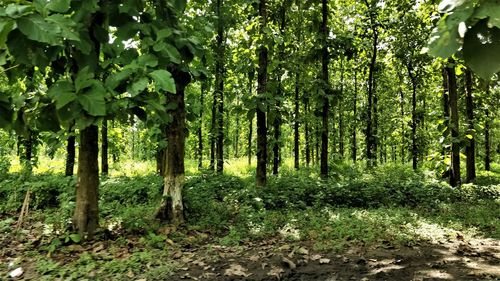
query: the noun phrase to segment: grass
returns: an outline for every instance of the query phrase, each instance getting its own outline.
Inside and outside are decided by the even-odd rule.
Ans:
[[[247,165],[247,158],[229,160],[223,176],[198,171],[196,161],[186,161],[187,180],[184,192],[186,225],[173,230],[153,219],[152,215],[161,197],[162,179],[154,173],[154,162],[127,161],[111,165],[111,175],[101,178],[100,201],[101,230],[98,234],[98,240],[108,244],[106,251],[93,252],[94,245],[86,245],[91,250],[74,255],[72,249],[70,221],[74,207],[74,194],[75,178],[65,178],[62,174],[64,162],[57,160],[41,167],[36,167],[32,176],[24,175],[15,163],[11,166],[11,173],[0,182],[0,242],[9,240],[12,235],[26,246],[20,258],[31,261],[33,273],[39,281],[59,278],[65,280],[92,279],[95,275],[103,278],[164,280],[179,266],[169,256],[171,248],[186,245],[218,244],[236,246],[249,241],[279,237],[291,243],[312,242],[315,250],[342,252],[352,245],[389,247],[422,243],[432,243],[453,237],[460,233],[466,237],[480,236],[500,239],[500,165],[493,165],[493,172],[479,172],[476,184],[464,185],[462,189],[453,189],[427,171],[413,172],[409,166],[385,165],[368,172],[360,166],[349,163],[335,163],[333,179],[321,181],[313,168],[295,171],[289,166],[293,163],[287,160],[278,177],[270,175],[267,188],[257,188],[254,184],[254,167]],[[34,226],[28,231],[15,232],[12,228],[28,187],[33,191],[30,222]],[[62,241],[52,252],[49,247],[56,238]],[[41,236],[38,246],[27,237]],[[122,258],[122,251],[131,245],[133,249]],[[8,272],[4,263],[0,271]]]

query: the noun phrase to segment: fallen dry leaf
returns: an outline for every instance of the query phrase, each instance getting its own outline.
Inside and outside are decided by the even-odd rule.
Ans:
[[[12,278],[17,278],[21,276],[24,272],[22,268],[23,267],[19,267],[9,273],[9,276]]]
[[[225,270],[225,275],[228,276],[238,276],[247,277],[252,275],[246,272],[247,270],[242,266],[238,264],[231,264],[229,268]]]
[[[302,255],[308,255],[309,253],[310,252],[306,249],[302,247],[301,247],[295,252]]]
[[[282,260],[282,262],[286,265],[291,269],[292,269],[292,270],[296,268],[296,264],[292,261],[289,259],[285,257],[283,257]]]
[[[274,276],[278,279],[280,279],[283,273],[285,272],[283,268],[275,266],[273,266],[267,274],[269,276]]]
[[[323,258],[319,260],[319,263],[322,264],[329,264],[330,263],[330,259],[326,258]]]
[[[322,256],[318,254],[314,254],[316,255],[313,255],[309,258],[313,261],[314,261],[318,260],[322,258]]]
[[[260,257],[257,255],[253,255],[249,257],[249,260],[254,262],[258,262],[256,261],[260,260]]]

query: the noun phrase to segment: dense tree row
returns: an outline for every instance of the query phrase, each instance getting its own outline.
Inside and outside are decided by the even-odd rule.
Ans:
[[[439,6],[432,1],[380,0],[348,1],[322,0],[250,1],[236,0],[192,1],[178,0],[76,1],[66,0],[4,1],[0,11],[0,127],[18,138],[14,143],[2,132],[0,158],[9,152],[4,148],[17,144],[19,156],[29,168],[35,161],[38,144],[45,143],[55,154],[63,139],[66,144],[66,174],[71,177],[78,154],[78,178],[74,224],[81,234],[88,233],[90,238],[98,224],[99,146],[100,141],[102,175],[108,173],[108,154],[115,163],[128,150],[131,158],[156,159],[158,172],[164,176],[164,199],[155,216],[178,224],[183,221],[182,193],[185,157],[197,160],[199,169],[207,168],[222,174],[226,159],[247,156],[249,165],[256,155],[256,185],[266,186],[268,170],[276,175],[286,159],[293,158],[294,169],[316,164],[323,179],[331,176],[338,161],[365,161],[368,168],[385,162],[412,163],[414,170],[426,165],[455,186],[461,183],[461,151],[466,155],[466,182],[475,180],[476,159],[482,159],[481,167],[488,170],[496,150],[500,150],[498,122],[500,97],[498,74],[500,63],[500,14],[495,1],[443,1]]]

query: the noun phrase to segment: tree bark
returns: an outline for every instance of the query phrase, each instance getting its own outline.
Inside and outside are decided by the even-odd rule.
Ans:
[[[65,172],[65,176],[73,176],[74,172],[75,157],[76,153],[75,152],[75,147],[76,137],[74,134],[74,130],[72,125],[68,132],[69,134],[68,139],[67,137],[66,153]]]
[[[357,89],[357,69],[354,69],[354,87],[353,108],[353,120],[351,124],[352,128],[352,132],[351,151],[351,157],[353,162],[357,162],[357,118],[358,120],[357,111],[357,100],[358,96]]]
[[[101,174],[106,175],[108,175],[109,171],[108,158],[108,131],[107,126],[108,128],[108,122],[107,118],[104,118],[101,131]]]
[[[256,185],[262,187],[267,185],[267,173],[266,169],[267,161],[267,134],[266,113],[263,109],[265,101],[264,96],[267,90],[267,76],[268,54],[268,49],[264,44],[259,47],[258,54],[259,59],[258,78],[258,84],[257,93],[259,97],[258,104],[256,109],[257,117],[257,158]],[[259,4],[260,28],[261,28],[260,32],[263,36],[265,34],[264,29],[267,23],[267,7],[266,0],[260,0]]]
[[[249,126],[248,141],[247,152],[248,160],[248,164],[250,167],[252,160],[252,146],[253,126],[254,114],[252,113],[250,118],[249,119]],[[249,96],[253,96],[253,81],[255,73],[253,69],[248,73],[249,87]]]
[[[448,80],[449,103],[450,107],[450,121],[451,137],[452,157],[450,173],[450,185],[454,187],[460,185],[460,158],[459,129],[458,102],[457,88],[455,71],[455,67],[453,62],[449,62],[453,65],[446,68]]]
[[[373,125],[372,114],[373,110],[374,88],[374,77],[376,69],[377,52],[378,44],[378,30],[375,21],[375,17],[374,12],[370,11],[370,15],[371,27],[373,35],[372,50],[372,54],[369,69],[368,90],[368,94],[366,128],[366,153],[367,163],[369,167],[373,167],[375,164],[375,158],[374,149],[376,145],[376,141],[375,137],[373,133]],[[365,3],[368,9],[372,9],[371,8],[366,0]]]
[[[167,221],[173,224],[177,225],[184,222],[182,194],[182,190],[184,186],[185,178],[185,167],[184,163],[185,151],[186,124],[185,120],[186,114],[185,110],[184,91],[186,86],[191,82],[190,74],[178,69],[172,69],[171,73],[175,80],[176,86],[176,94],[166,94],[167,102],[177,104],[176,108],[168,112],[173,118],[166,131],[167,142],[164,178],[164,182],[163,199],[155,215],[155,217],[163,221]]]
[[[224,158],[223,151],[224,145],[224,125],[223,127],[224,115],[224,57],[225,53],[224,46],[224,32],[223,15],[221,10],[223,4],[223,0],[217,0],[217,4],[216,11],[218,19],[217,22],[217,35],[216,39],[217,43],[216,76],[215,79],[217,98],[217,117],[216,150],[216,157],[217,165],[216,169],[217,173],[223,173]]]
[[[299,143],[300,138],[299,131],[300,127],[299,122],[300,106],[299,108],[300,100],[299,102],[300,87],[299,82],[300,78],[300,74],[298,69],[297,67],[295,78],[295,85],[294,108],[294,168],[295,170],[299,170],[300,166],[300,141]]]
[[[307,118],[309,115],[309,100],[306,96],[304,100],[304,105],[305,117],[304,122],[305,128],[304,126],[305,136],[305,150],[306,166],[309,167],[311,162],[311,144],[310,135],[311,137],[309,121],[308,122]]]
[[[209,169],[213,171],[215,171],[215,167],[216,147],[217,123],[217,96],[215,92],[214,91],[213,96],[212,108],[211,113],[212,113],[211,120],[210,144],[210,160]]]
[[[491,170],[491,149],[490,128],[491,124],[490,119],[489,109],[490,108],[486,107],[485,112],[485,123],[484,132],[485,142],[484,140],[485,146],[485,155],[484,160],[485,168],[486,172]],[[490,92],[489,85],[487,85],[486,94],[486,96],[489,96]]]
[[[341,75],[340,86],[339,109],[339,123],[338,127],[339,133],[339,153],[342,159],[344,158],[344,137],[343,108],[342,104],[344,93],[344,58],[341,58]]]
[[[201,108],[199,116],[198,126],[197,130],[198,142],[198,148],[197,152],[198,160],[198,169],[202,169],[203,167],[203,135],[202,131],[203,127],[203,119],[204,103],[204,99],[207,86],[207,82],[202,82],[201,87],[200,104]]]
[[[321,146],[320,172],[321,178],[328,178],[328,151],[329,109],[329,101],[328,96],[330,92],[329,85],[329,76],[328,72],[329,60],[329,56],[327,43],[328,31],[328,0],[322,0],[322,37],[323,41],[322,54],[322,77],[324,89],[325,96],[323,97],[322,114]]]
[[[80,131],[79,155],[78,160],[78,176],[76,196],[76,206],[73,221],[76,228],[79,234],[83,239],[87,233],[89,240],[93,239],[94,233],[98,226],[99,215],[98,204],[99,171],[98,166],[98,126],[92,125]]]
[[[474,181],[476,177],[475,156],[475,134],[474,130],[473,97],[472,91],[473,83],[473,78],[472,73],[470,69],[466,69],[465,73],[466,97],[466,110],[469,132],[467,133],[473,137],[468,139],[469,143],[466,147],[466,157],[467,155],[466,167],[467,173],[466,178],[466,182],[470,183]]]
[[[417,135],[416,137],[417,131],[417,114],[416,110],[417,102],[417,83],[416,78],[413,72],[413,68],[411,64],[407,64],[408,75],[411,81],[412,85],[412,124],[411,128],[412,130],[411,134],[412,142],[412,164],[413,170],[416,170],[418,166],[418,152]]]

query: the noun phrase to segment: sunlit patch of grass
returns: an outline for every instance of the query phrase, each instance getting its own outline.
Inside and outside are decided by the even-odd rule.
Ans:
[[[115,177],[125,176],[130,177],[137,176],[141,176],[149,174],[152,174],[156,172],[156,163],[153,161],[144,161],[124,160],[113,164],[110,168],[109,173],[110,171],[110,176]]]

